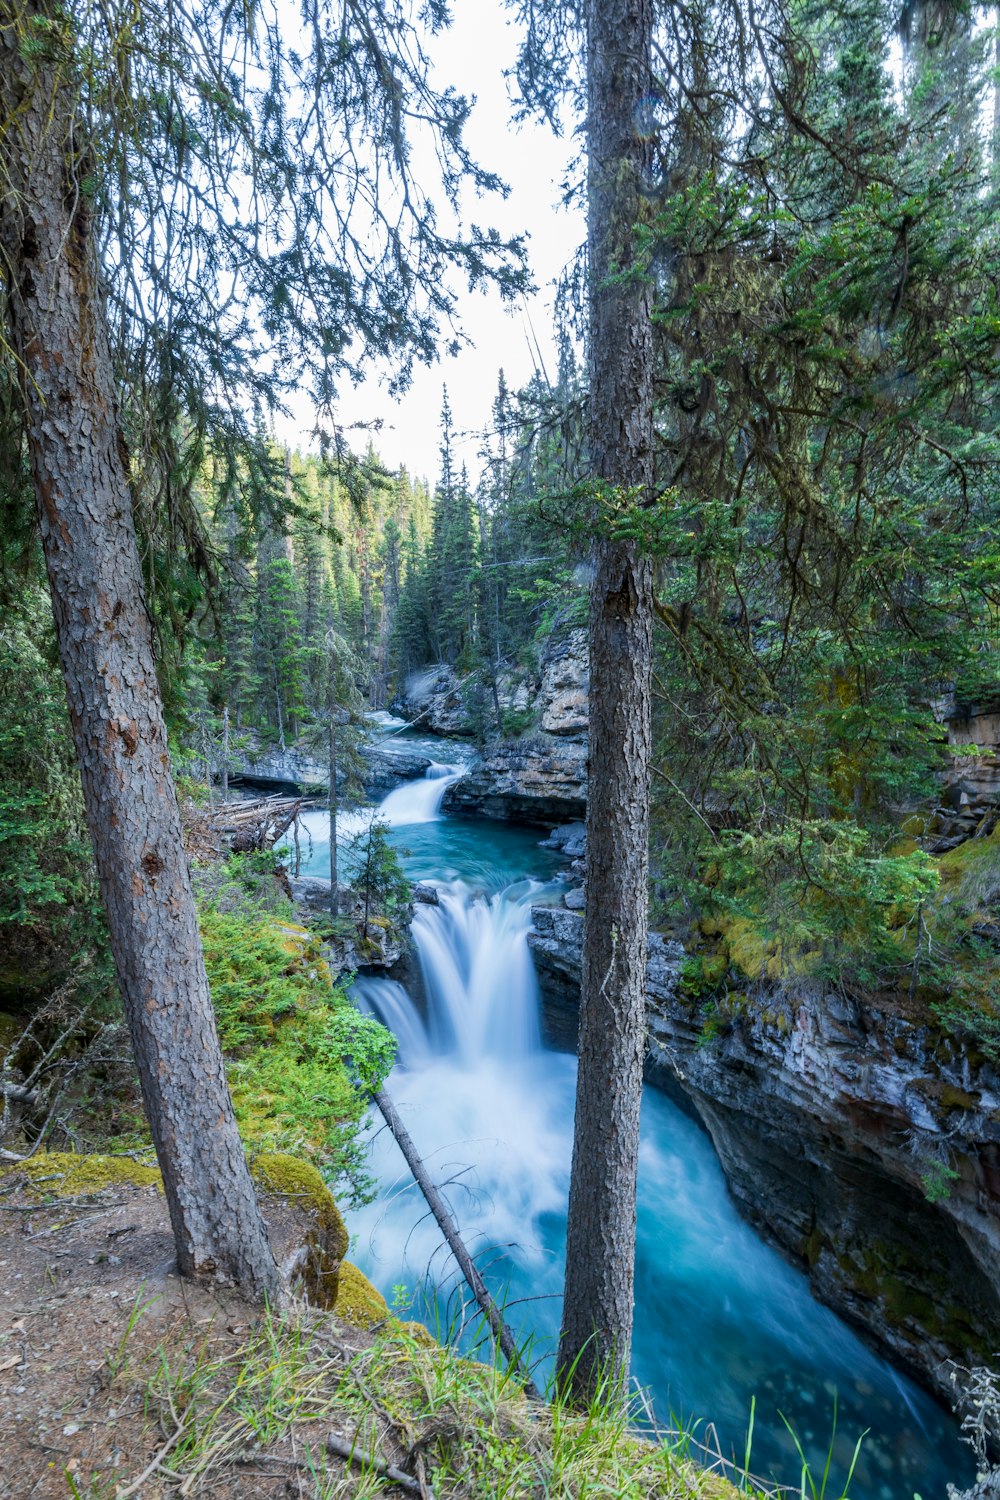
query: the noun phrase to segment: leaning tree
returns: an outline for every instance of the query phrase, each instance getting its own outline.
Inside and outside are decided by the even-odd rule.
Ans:
[[[372,356],[392,354],[399,383],[415,359],[433,359],[443,326],[451,338],[456,274],[513,291],[523,283],[520,247],[485,229],[444,229],[412,166],[415,143],[429,141],[449,224],[457,224],[459,185],[503,186],[471,160],[461,138],[469,103],[429,82],[426,46],[448,17],[442,0],[431,0],[416,22],[404,0],[316,0],[294,13],[269,2],[235,7],[204,0],[181,6],[0,1],[0,266],[6,307],[2,354],[20,409],[19,441],[28,456],[88,819],[119,981],[183,1272],[228,1278],[257,1293],[274,1293],[279,1283],[234,1121],[209,995],[169,759],[157,672],[150,557],[184,547],[195,564],[210,570],[211,556],[193,499],[195,479],[210,454],[244,496],[263,452],[267,418],[308,378],[320,410],[332,412],[337,378]]]

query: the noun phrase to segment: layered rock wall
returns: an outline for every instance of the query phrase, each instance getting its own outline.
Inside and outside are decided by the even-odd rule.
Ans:
[[[680,1087],[712,1138],[734,1197],[752,1223],[807,1272],[816,1293],[947,1398],[952,1394],[949,1360],[966,1366],[995,1363],[1000,1344],[1000,1079],[992,1066],[900,1012],[855,1001],[820,987],[790,995],[762,993],[708,1028],[700,1007],[682,996],[682,949],[654,938],[651,947],[648,998],[650,1060],[657,1071]],[[536,908],[531,943],[544,991],[564,1040],[579,982],[582,921],[574,912]]]

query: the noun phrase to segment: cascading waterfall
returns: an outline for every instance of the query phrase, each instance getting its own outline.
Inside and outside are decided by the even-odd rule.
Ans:
[[[853,1500],[912,1500],[915,1491],[943,1494],[946,1480],[958,1478],[963,1456],[947,1418],[925,1393],[891,1369],[830,1311],[813,1302],[804,1278],[764,1245],[737,1214],[726,1192],[720,1167],[705,1134],[663,1096],[646,1090],[640,1163],[634,1374],[651,1393],[659,1416],[711,1417],[728,1452],[741,1454],[752,1395],[758,1400],[753,1468],[788,1482],[795,1480],[794,1447],[777,1413],[786,1413],[819,1475],[838,1406],[833,1475],[846,1480],[857,1436],[870,1426],[850,1493]],[[461,1230],[520,1338],[535,1336],[538,1353],[553,1348],[558,1331],[575,1082],[575,1059],[545,1050],[540,1038],[538,988],[527,943],[531,902],[544,887],[525,880],[487,898],[459,881],[438,887],[439,905],[418,907],[412,927],[426,996],[423,1014],[400,985],[372,977],[358,981],[359,999],[397,1034],[400,1054],[388,1086],[436,1182],[445,1184]],[[373,1142],[373,1169],[385,1188],[378,1202],[353,1217],[366,1273],[387,1290],[402,1283],[417,1293],[416,1310],[437,1333],[454,1332],[465,1288],[387,1131]]]
[[[575,1086],[575,1059],[546,1050],[540,1038],[538,987],[527,942],[531,901],[545,896],[542,882],[515,877],[547,867],[532,834],[445,818],[440,810],[445,789],[460,768],[434,765],[424,778],[393,791],[379,807],[411,873],[435,882],[438,905],[417,905],[412,928],[422,976],[420,1004],[397,982],[362,976],[354,985],[357,1002],[380,1017],[398,1039],[398,1060],[388,1086],[433,1177],[445,1190],[464,1237],[519,1338],[533,1339],[543,1381],[558,1331]],[[966,1484],[972,1469],[950,1420],[929,1396],[870,1351],[833,1313],[812,1300],[805,1278],[772,1252],[735,1212],[709,1138],[662,1094],[645,1091],[640,1162],[633,1369],[661,1417],[712,1419],[724,1451],[741,1456],[752,1396],[757,1399],[753,1470],[798,1487],[801,1469],[778,1412],[786,1413],[816,1473],[821,1477],[837,1403],[837,1427],[828,1495],[846,1478],[858,1434],[869,1427],[850,1492],[852,1500],[910,1500],[943,1495],[948,1480]],[[466,1301],[461,1279],[388,1131],[373,1130],[372,1169],[382,1188],[377,1201],[350,1217],[359,1263],[388,1296],[402,1282],[415,1297],[414,1313],[441,1335],[459,1331]],[[316,871],[322,874],[325,851],[318,844]]]
[[[439,817],[443,799],[448,787],[463,774],[463,767],[452,764],[432,763],[423,778],[400,786],[388,795],[377,810],[377,818],[391,826],[406,826],[434,821]]]

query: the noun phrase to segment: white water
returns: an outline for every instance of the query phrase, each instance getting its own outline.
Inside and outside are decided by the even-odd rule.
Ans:
[[[460,778],[464,770],[461,765],[432,763],[423,778],[404,784],[388,794],[377,810],[377,818],[392,827],[406,826],[435,821],[440,815],[442,802],[448,787]]]
[[[777,1413],[786,1412],[820,1473],[838,1399],[835,1480],[844,1480],[859,1432],[870,1425],[851,1500],[909,1500],[919,1488],[928,1500],[961,1473],[963,1456],[948,1420],[925,1394],[874,1355],[833,1313],[812,1301],[804,1278],[764,1245],[734,1210],[708,1137],[661,1095],[646,1090],[640,1163],[634,1374],[650,1393],[662,1421],[675,1414],[715,1421],[727,1452],[741,1451],[752,1396],[757,1396],[755,1468],[797,1481],[793,1449]],[[399,1038],[398,1062],[388,1086],[436,1182],[445,1186],[461,1230],[520,1338],[532,1338],[543,1378],[558,1331],[575,1082],[575,1059],[544,1050],[539,1034],[539,992],[527,943],[531,901],[543,887],[526,880],[487,900],[459,882],[439,886],[440,906],[419,906],[412,928],[427,997],[424,1015],[399,984],[368,978],[358,982],[359,997]],[[416,1296],[415,1312],[443,1337],[478,1321],[455,1266],[387,1130],[373,1136],[372,1167],[383,1189],[378,1201],[351,1217],[358,1261],[388,1296],[402,1283]]]
[[[465,768],[457,764],[432,763],[424,777],[404,784],[390,793],[377,808],[369,807],[338,812],[337,841],[339,848],[366,831],[374,819],[393,828],[433,822],[441,818],[441,805],[448,787],[461,777]],[[301,835],[307,844],[306,865],[315,863],[325,870],[329,847],[329,813],[322,809],[310,809],[300,816]],[[282,841],[282,847],[290,847],[291,837],[287,834]]]
[[[716,1423],[725,1452],[741,1452],[752,1396],[758,1400],[754,1468],[796,1485],[800,1474],[778,1412],[786,1413],[820,1474],[837,1397],[839,1414],[831,1486],[844,1478],[860,1431],[871,1426],[851,1492],[852,1500],[910,1500],[918,1488],[928,1500],[970,1470],[951,1423],[928,1396],[873,1354],[833,1313],[813,1302],[804,1278],[764,1245],[735,1211],[707,1136],[663,1096],[647,1089],[643,1107],[633,1369],[664,1421],[673,1413]],[[423,979],[424,1001],[419,1008],[399,983],[364,977],[355,985],[359,1004],[379,1015],[398,1038],[398,1061],[388,1085],[430,1170],[449,1198],[465,1239],[520,1337],[532,1339],[543,1379],[558,1330],[575,1085],[575,1059],[546,1050],[540,1039],[538,987],[527,941],[531,902],[548,888],[523,880],[489,896],[460,878],[437,883],[439,906],[418,905],[412,927]],[[387,1130],[373,1131],[372,1168],[383,1188],[377,1201],[351,1218],[357,1260],[388,1296],[402,1283],[415,1295],[415,1312],[443,1337],[476,1321],[457,1270]],[[426,778],[391,792],[377,813],[399,828],[439,822],[419,835],[445,844],[450,820],[440,818],[441,798],[460,768],[434,766]],[[475,831],[479,858],[488,853],[495,832],[486,825]]]

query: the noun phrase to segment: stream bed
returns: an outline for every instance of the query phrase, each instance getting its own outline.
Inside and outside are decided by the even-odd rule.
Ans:
[[[436,884],[440,905],[418,905],[412,927],[426,991],[420,1009],[399,983],[364,977],[355,982],[356,1003],[380,1016],[399,1038],[398,1061],[387,1085],[437,1183],[443,1184],[464,1237],[519,1338],[528,1339],[540,1381],[548,1375],[559,1328],[576,1059],[543,1046],[539,990],[527,941],[532,901],[558,898],[557,859],[539,847],[537,831],[440,815],[441,797],[462,766],[434,764],[424,779],[392,791],[379,808],[409,877]],[[691,1426],[698,1441],[742,1462],[752,1399],[756,1408],[750,1469],[764,1479],[800,1487],[796,1441],[820,1477],[831,1442],[834,1453],[826,1500],[839,1498],[858,1439],[865,1430],[850,1500],[944,1500],[947,1483],[971,1484],[975,1468],[954,1419],[926,1392],[878,1356],[839,1317],[813,1300],[805,1277],[769,1248],[736,1213],[708,1136],[664,1095],[645,1089],[640,1161],[633,1373],[661,1423]],[[404,1287],[412,1312],[440,1336],[458,1335],[467,1348],[477,1336],[456,1269],[388,1131],[373,1130],[372,1165],[381,1190],[375,1202],[349,1217],[353,1257],[391,1302]],[[324,813],[311,814],[303,873],[324,874],[329,866]],[[343,829],[346,838],[360,826],[354,817]]]

